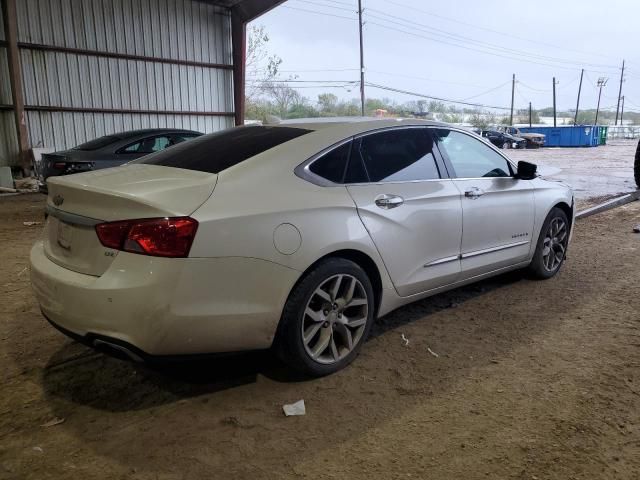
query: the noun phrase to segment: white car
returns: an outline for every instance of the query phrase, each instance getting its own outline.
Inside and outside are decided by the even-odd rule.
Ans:
[[[526,267],[537,277],[550,278],[564,262],[573,222],[573,194],[569,187],[537,177],[535,166],[521,161],[517,167],[505,155],[473,134],[445,124],[417,120],[327,119],[279,123],[273,126],[246,126],[206,135],[120,167],[49,179],[45,236],[31,250],[32,285],[45,317],[63,332],[94,347],[111,347],[135,359],[268,348],[274,346],[286,363],[311,375],[325,375],[346,366],[358,354],[376,317],[427,296],[503,272]]]

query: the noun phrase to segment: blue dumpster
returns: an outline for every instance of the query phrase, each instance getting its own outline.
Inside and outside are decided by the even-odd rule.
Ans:
[[[549,126],[533,127],[518,127],[522,133],[539,133],[545,135],[545,146],[552,147],[594,147],[599,145],[600,130],[601,126],[583,125],[576,126],[565,126],[553,127]]]

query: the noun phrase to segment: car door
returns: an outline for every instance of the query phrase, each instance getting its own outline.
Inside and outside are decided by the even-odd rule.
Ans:
[[[359,215],[368,231],[382,258],[399,295],[408,296],[455,282],[460,274],[459,252],[462,230],[461,196],[453,181],[446,178],[444,166],[434,155],[432,137],[425,127],[410,128],[404,127],[385,130],[367,134],[354,141],[345,181],[347,188],[357,207]]]
[[[514,178],[514,169],[508,160],[494,149],[470,135],[461,131],[446,129],[433,129],[438,150],[442,154],[447,168],[462,196],[463,228],[461,247],[461,278],[466,279],[527,260],[533,242],[534,210],[534,193],[531,181]]]

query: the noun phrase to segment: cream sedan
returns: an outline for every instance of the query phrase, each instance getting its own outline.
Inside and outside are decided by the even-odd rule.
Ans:
[[[516,167],[504,154],[473,134],[448,125],[417,120],[325,119],[240,127],[200,137],[121,167],[49,179],[45,236],[31,250],[32,285],[45,317],[64,333],[95,347],[109,347],[137,360],[178,355],[274,348],[290,366],[311,375],[325,375],[346,366],[358,355],[375,319],[405,304],[509,270],[526,268],[539,279],[553,277],[564,261],[573,221],[573,195],[570,187],[538,177],[535,166],[521,161]]]

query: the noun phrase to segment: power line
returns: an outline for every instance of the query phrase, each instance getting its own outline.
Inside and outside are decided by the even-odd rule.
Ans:
[[[439,80],[423,77],[396,73],[373,70],[367,69],[367,73],[371,73],[389,76],[419,80],[437,83],[442,83],[452,85],[456,85],[467,86],[477,88],[489,88],[485,85],[478,85],[459,82],[451,81]]]
[[[352,68],[332,69],[325,68],[323,69],[309,69],[287,70],[278,70],[278,72],[287,73],[312,73],[333,72],[338,72],[357,71],[360,69],[356,68]]]
[[[287,5],[283,5],[278,8],[282,8],[289,9],[304,12],[321,15],[353,21],[358,19],[355,17],[348,17],[340,15],[312,10],[302,8],[294,7]]]
[[[377,26],[389,30],[395,31],[420,38],[427,39],[439,43],[445,44],[464,49],[508,59],[531,64],[535,64],[547,66],[549,67],[565,69],[575,71],[578,67],[569,67],[534,61],[532,60],[505,55],[476,48],[468,47],[458,44],[445,41],[434,37],[430,37],[413,32],[410,32],[396,28],[370,21],[366,24]]]
[[[585,55],[591,55],[609,59],[609,56],[592,52],[589,53],[556,45],[515,35],[485,27],[475,24],[469,23],[456,19],[421,9],[392,0],[386,0],[386,2],[412,11],[421,13],[455,23],[481,30],[493,33],[507,37],[536,44],[542,45],[575,53],[579,53]]]
[[[487,42],[481,41],[416,22],[400,17],[388,14],[380,10],[370,8],[367,10],[374,10],[385,15],[384,17],[374,14],[368,13],[369,16],[377,20],[397,25],[403,28],[416,30],[431,34],[435,33],[448,37],[450,41],[459,42],[468,42],[478,47],[508,55],[513,59],[513,55],[529,57],[536,60],[566,64],[584,65],[614,69],[618,67],[605,65],[583,63],[571,60],[535,54],[515,49],[505,47]],[[464,45],[456,44],[457,47],[471,49]],[[443,43],[448,43],[440,39],[431,39]],[[398,19],[400,22],[386,18],[388,17]],[[487,52],[483,50],[482,52],[496,54],[491,52]],[[369,22],[375,24],[380,26],[380,24]]]
[[[504,110],[510,110],[510,107],[496,106],[488,105],[457,100],[448,99],[424,94],[400,89],[395,88],[368,82],[365,85],[375,88],[409,95],[449,103],[458,104],[476,107],[495,109]]]
[[[331,8],[339,10],[351,12],[353,13],[354,11],[353,9],[332,5],[328,5],[309,0],[296,0],[296,1],[327,8]]]
[[[506,86],[506,85],[511,83],[511,81],[506,82],[481,93],[462,99],[462,101],[467,101],[478,97],[483,96]]]

